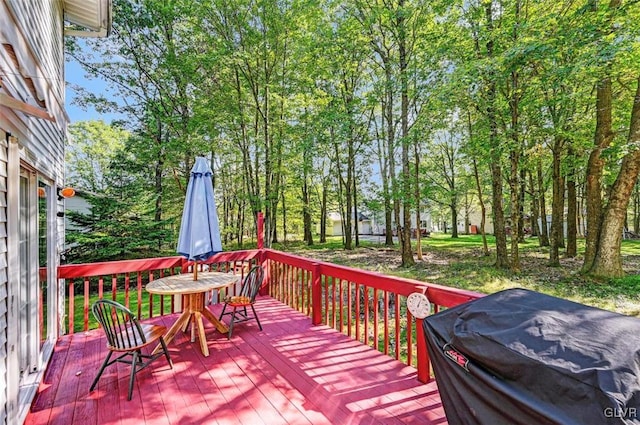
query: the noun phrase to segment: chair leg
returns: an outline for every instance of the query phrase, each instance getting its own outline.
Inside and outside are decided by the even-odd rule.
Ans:
[[[94,388],[96,385],[104,370],[109,363],[110,358],[114,352],[110,351],[109,351],[104,361],[103,362],[101,367],[92,384],[90,388],[90,392],[94,390]]]
[[[135,350],[132,354],[131,370],[130,375],[129,385],[128,400],[130,401],[132,398],[133,387],[136,373],[137,372],[137,368],[139,352]]]
[[[258,316],[256,312],[253,304],[251,304],[251,308],[253,312],[255,318],[258,324],[260,330],[264,330],[263,329],[259,320]]]
[[[235,308],[234,306],[233,311],[231,314],[231,318],[229,328],[228,339],[230,340],[232,336],[233,328],[236,312],[236,306]]]
[[[160,338],[160,342],[164,352],[166,358],[170,366],[170,368],[173,368],[173,365],[169,355],[167,346],[165,341],[163,337],[161,336]]]
[[[227,305],[225,302],[225,306],[224,304],[223,309],[218,319],[219,320],[221,320],[223,316],[225,313],[226,307],[227,309]]]

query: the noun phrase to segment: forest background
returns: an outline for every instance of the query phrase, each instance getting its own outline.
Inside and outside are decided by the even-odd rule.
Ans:
[[[527,264],[521,260],[525,215],[534,223],[550,214],[551,226],[543,219],[531,229],[546,253],[548,266],[559,266],[562,258],[579,258],[582,275],[599,278],[623,277],[621,237],[640,233],[640,191],[636,183],[640,166],[640,7],[636,1],[452,1],[370,0],[324,1],[114,0],[112,35],[80,45],[69,39],[66,54],[83,65],[89,76],[99,76],[109,84],[108,98],[85,92],[79,103],[126,117],[117,123],[83,122],[72,125],[68,149],[68,182],[83,191],[92,204],[91,214],[67,214],[83,231],[70,231],[68,261],[85,262],[173,254],[186,186],[195,155],[211,158],[224,246],[244,248],[254,232],[256,212],[264,211],[268,245],[299,236],[309,245],[316,243],[315,224],[320,223],[319,241],[324,243],[327,212],[340,211],[344,224],[343,248],[350,250],[359,244],[353,220],[362,211],[382,213],[385,223],[385,244],[393,245],[392,233],[398,233],[400,266],[407,267],[424,258],[420,238],[411,244],[411,215],[425,209],[450,221],[455,239],[459,212],[479,209],[484,217],[491,216],[495,237],[483,241],[482,254],[490,256],[493,267],[519,273]]]

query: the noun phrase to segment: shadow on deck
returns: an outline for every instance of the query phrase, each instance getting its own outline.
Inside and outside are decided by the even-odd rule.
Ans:
[[[386,356],[326,326],[313,326],[308,317],[269,297],[260,297],[256,306],[264,329],[260,332],[255,321],[237,324],[231,342],[207,323],[206,328],[210,357],[203,357],[197,342],[191,343],[188,337],[180,333],[168,347],[175,367],[171,370],[164,359],[158,359],[148,368],[138,373],[132,401],[127,401],[129,366],[118,364],[107,368],[93,393],[88,390],[106,353],[104,335],[98,330],[66,336],[60,339],[25,424],[244,424],[248,425],[261,424],[447,424],[435,381],[423,385],[416,379],[416,370]],[[178,315],[169,315],[149,320],[170,327]],[[213,313],[220,313],[216,305]]]

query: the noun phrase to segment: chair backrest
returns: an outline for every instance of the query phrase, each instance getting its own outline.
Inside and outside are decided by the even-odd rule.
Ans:
[[[101,325],[106,335],[110,348],[118,350],[126,350],[146,343],[145,335],[138,321],[132,312],[123,305],[111,300],[102,299],[94,303],[92,307],[92,312],[96,319]]]
[[[240,295],[250,298],[250,301],[253,303],[262,284],[264,277],[264,271],[262,266],[257,265],[252,267],[246,276],[242,287]]]

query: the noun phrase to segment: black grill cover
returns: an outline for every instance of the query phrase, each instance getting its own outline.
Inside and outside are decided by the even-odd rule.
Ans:
[[[442,401],[449,424],[513,425],[570,424],[582,425],[627,424],[640,424],[640,319],[626,316],[522,289],[512,289],[493,294],[438,313],[425,319],[423,323],[428,349]]]

